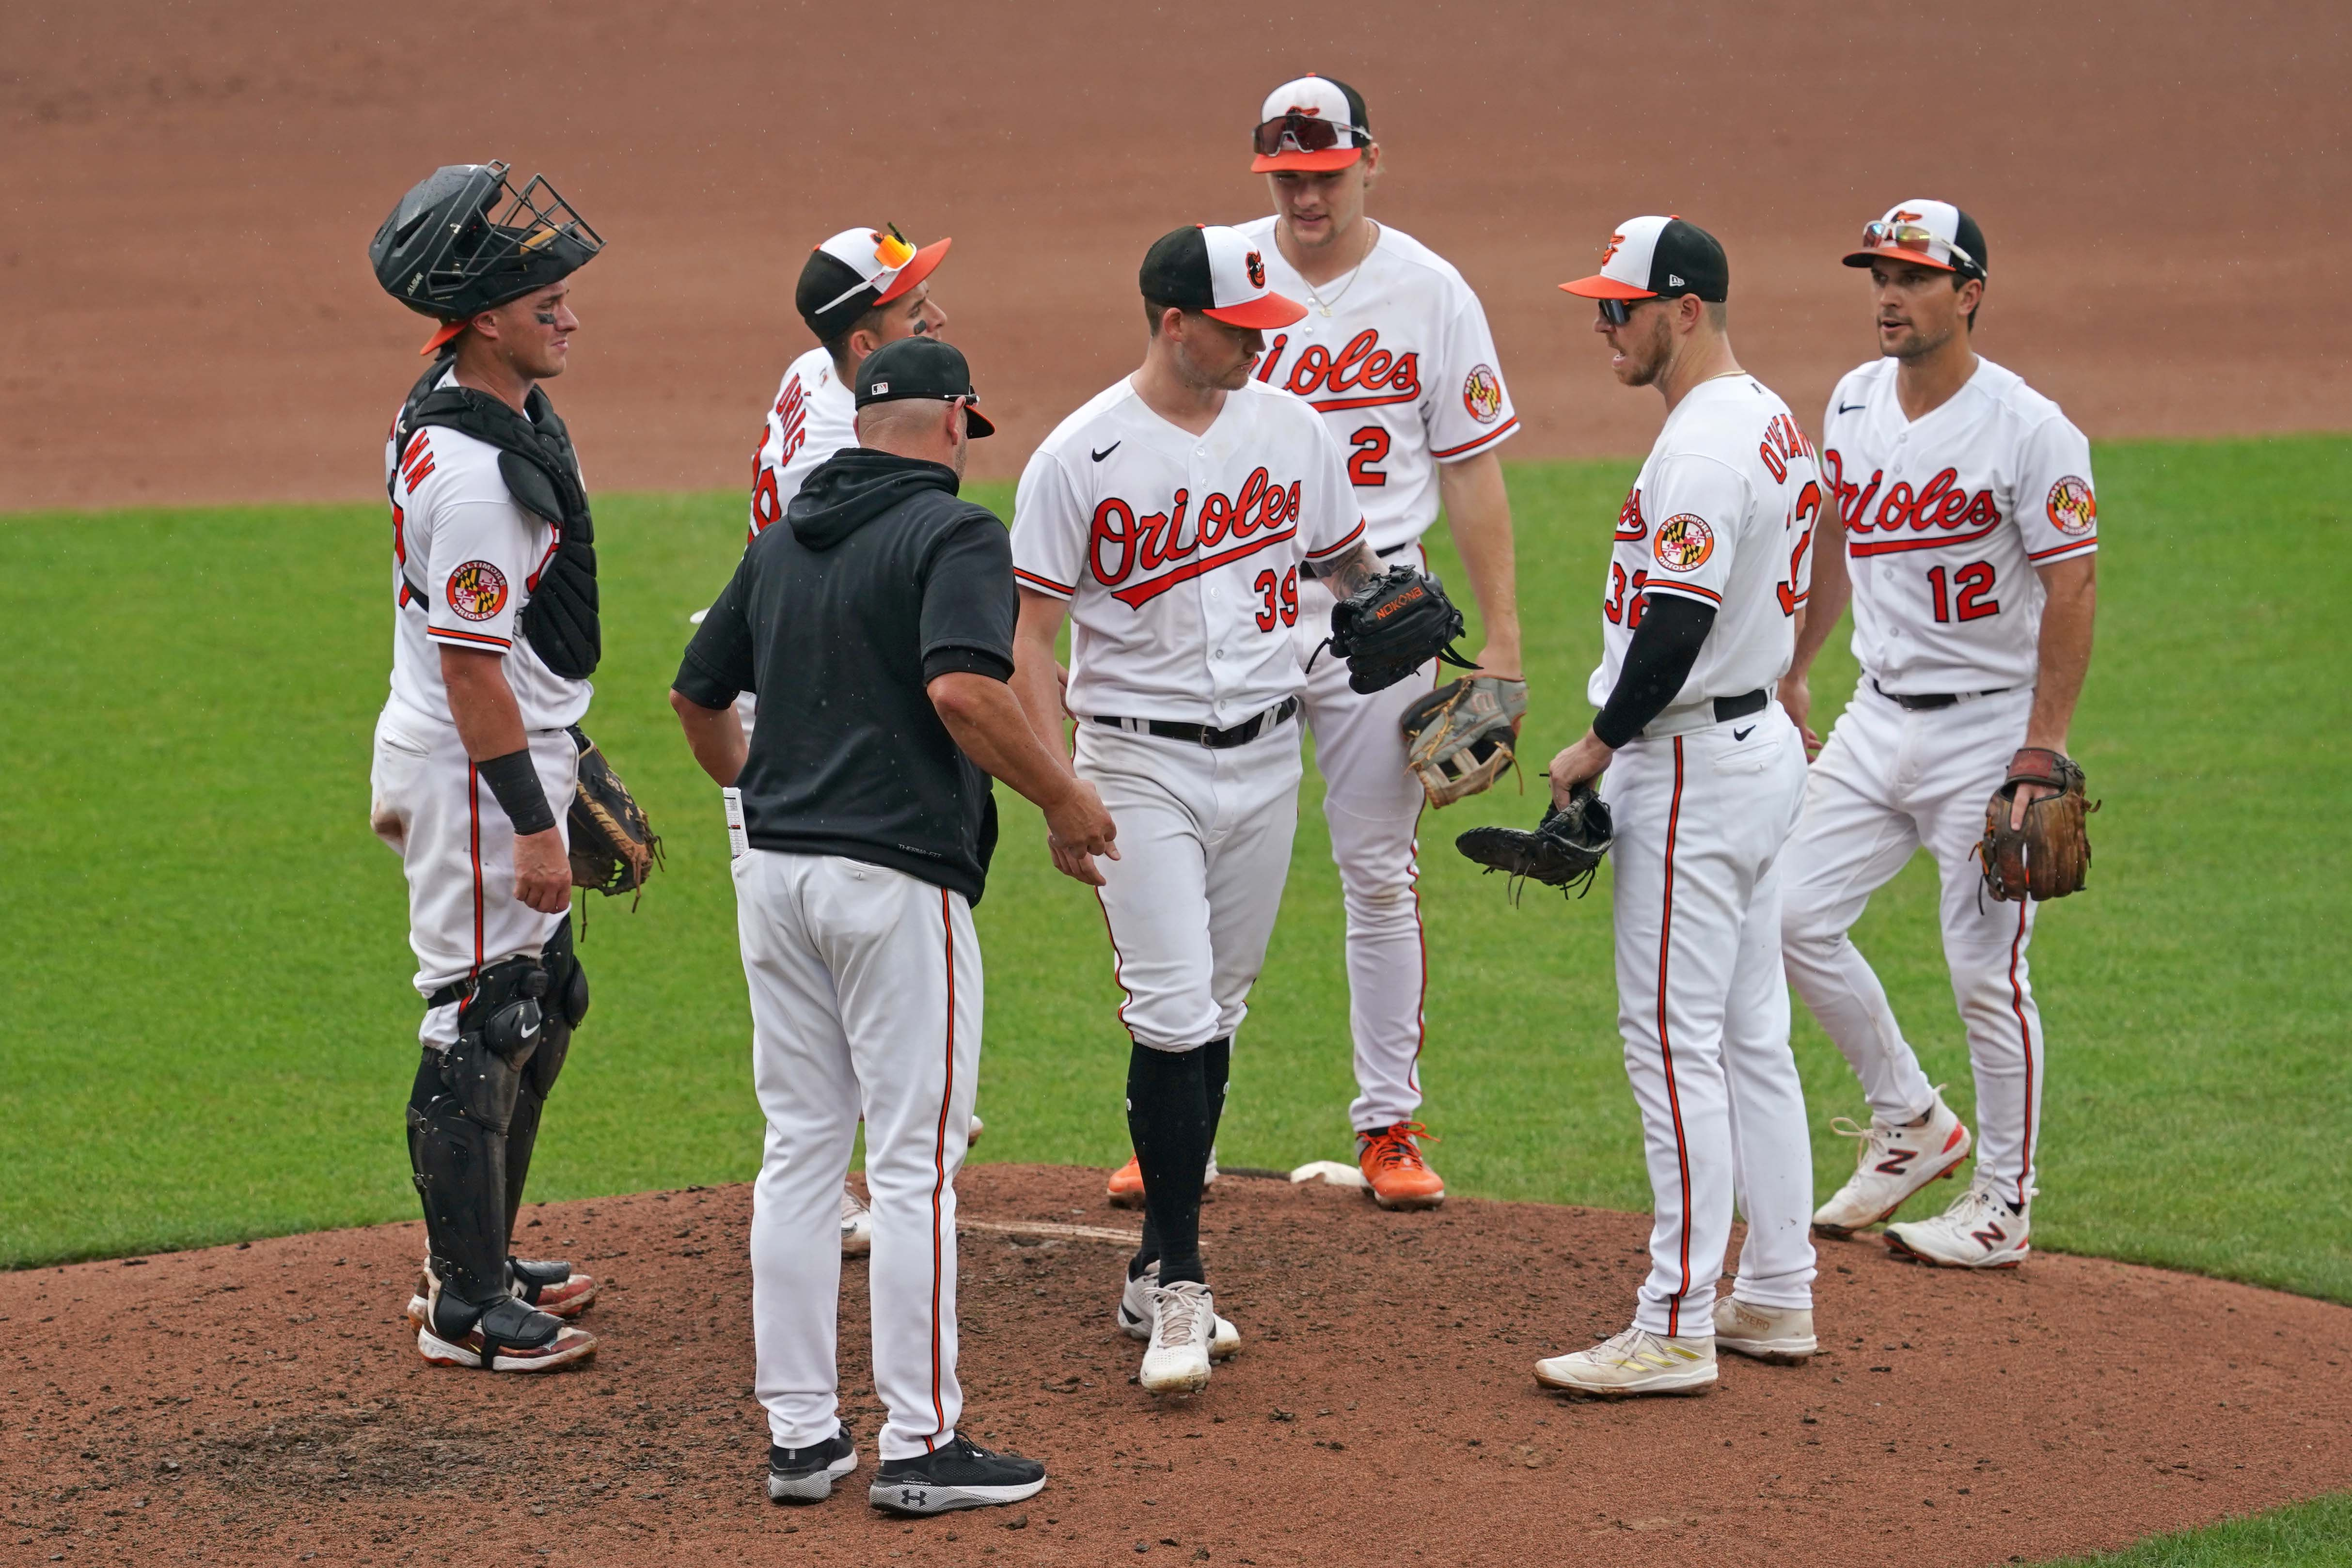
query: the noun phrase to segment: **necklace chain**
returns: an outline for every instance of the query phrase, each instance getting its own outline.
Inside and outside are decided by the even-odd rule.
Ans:
[[[1329,300],[1325,300],[1312,282],[1307,282],[1301,274],[1312,303],[1324,319],[1332,319],[1336,307],[1352,288],[1378,242],[1380,231],[1376,224],[1367,217],[1368,241],[1358,262],[1349,274],[1347,280]]]

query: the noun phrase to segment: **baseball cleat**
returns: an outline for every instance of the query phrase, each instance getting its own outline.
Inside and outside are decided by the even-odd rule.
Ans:
[[[902,1515],[923,1515],[1021,1501],[1039,1493],[1047,1479],[1043,1465],[1014,1454],[990,1452],[960,1435],[929,1453],[882,1463],[869,1487],[868,1500],[874,1507]]]
[[[1598,1397],[1703,1393],[1717,1380],[1715,1344],[1711,1337],[1658,1335],[1634,1326],[1589,1350],[1545,1359],[1535,1364],[1537,1381],[1547,1387]]]
[[[1357,1132],[1359,1165],[1366,1182],[1366,1190],[1380,1207],[1392,1210],[1418,1210],[1440,1207],[1445,1196],[1443,1179],[1427,1166],[1415,1140],[1438,1141],[1419,1122],[1400,1122],[1385,1128]]]
[[[1131,1155],[1129,1160],[1108,1178],[1107,1185],[1107,1199],[1114,1207],[1139,1208],[1143,1206],[1143,1183],[1138,1159]],[[1214,1147],[1211,1151],[1203,1179],[1203,1195],[1219,1176]]]
[[[1126,1280],[1116,1318],[1119,1331],[1133,1340],[1148,1341],[1151,1335],[1153,1318],[1150,1291],[1158,1283],[1159,1265],[1157,1261],[1148,1265],[1143,1274]],[[1214,1316],[1209,1354],[1213,1361],[1226,1359],[1239,1350],[1242,1342],[1237,1328],[1221,1315]]]
[[[872,1234],[872,1219],[867,1207],[858,1197],[853,1188],[845,1185],[842,1193],[840,1210],[841,1251],[844,1256],[862,1256],[870,1252]]]
[[[567,1262],[509,1259],[507,1266],[511,1295],[540,1312],[563,1321],[578,1317],[595,1300],[599,1286],[593,1276],[573,1271]],[[423,1328],[438,1281],[428,1260],[421,1268],[416,1288],[404,1308],[411,1325]]]
[[[859,1461],[854,1437],[845,1421],[838,1425],[835,1435],[820,1443],[793,1449],[772,1443],[769,1452],[768,1497],[777,1502],[808,1503],[824,1500],[829,1496],[835,1480],[855,1470]]]
[[[1976,1269],[2014,1269],[2030,1254],[2028,1217],[1993,1191],[1989,1178],[1980,1175],[1940,1217],[1889,1226],[1885,1233],[1887,1249],[1895,1257],[1932,1266]]]
[[[1204,1283],[1180,1281],[1171,1285],[1153,1284],[1147,1289],[1152,1310],[1152,1327],[1138,1379],[1143,1387],[1153,1394],[1193,1393],[1205,1386],[1211,1375],[1211,1347],[1215,1320],[1213,1293]]]
[[[1833,1119],[1832,1128],[1841,1135],[1861,1140],[1854,1175],[1817,1211],[1812,1221],[1816,1232],[1841,1239],[1888,1218],[1914,1194],[1935,1180],[1952,1176],[1969,1154],[1972,1140],[1969,1130],[1943,1101],[1939,1091],[1926,1121],[1916,1127],[1888,1124],[1874,1116],[1866,1130],[1844,1116]]]
[[[418,1352],[430,1364],[520,1373],[548,1372],[592,1359],[599,1343],[594,1337],[506,1295],[481,1311],[441,1294],[436,1288],[418,1333]]]
[[[1801,1364],[1818,1349],[1811,1309],[1762,1306],[1739,1301],[1727,1293],[1716,1301],[1713,1312],[1715,1341],[1717,1350],[1737,1353],[1760,1361],[1783,1364]]]

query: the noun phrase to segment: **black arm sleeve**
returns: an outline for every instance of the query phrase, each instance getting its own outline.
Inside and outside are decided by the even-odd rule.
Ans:
[[[1591,726],[1596,737],[1613,749],[1625,745],[1663,712],[1688,677],[1717,614],[1716,607],[1677,593],[1648,596],[1642,622],[1632,637],[1615,689]]]
[[[975,508],[971,515],[940,537],[925,561],[919,625],[925,683],[947,673],[971,673],[1008,681],[1013,667],[1012,639],[1019,610],[1008,532],[996,517]]]
[[[752,642],[746,604],[751,556],[748,550],[732,579],[709,611],[687,648],[672,688],[702,707],[723,708],[731,705],[740,692],[756,689]]]

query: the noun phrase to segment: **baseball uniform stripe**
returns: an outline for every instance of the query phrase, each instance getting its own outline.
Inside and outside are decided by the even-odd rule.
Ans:
[[[2036,562],[2045,562],[2069,559],[2077,555],[2095,552],[2097,546],[2096,538],[2062,545],[2046,550],[2028,553],[2028,559]]]
[[[2002,526],[1997,522],[1966,534],[1942,534],[1868,541],[1850,531],[1847,538],[1847,548],[1850,558],[1862,559],[1879,555],[1922,549],[1939,549],[1976,542],[1994,534]]]
[[[1471,441],[1453,447],[1431,452],[1432,458],[1441,462],[1474,454],[1483,447],[1498,441],[1517,428],[1520,422],[1515,414],[1495,429]]]
[[[1291,540],[1297,531],[1295,526],[1276,534],[1257,538],[1246,543],[1202,559],[1143,582],[1114,591],[1112,597],[1135,610],[1176,586],[1222,566]],[[1361,536],[1360,522],[1357,528],[1339,549]],[[1321,559],[1309,553],[1308,559]]]
[[[946,978],[946,1024],[944,1057],[945,1081],[934,1140],[935,1184],[931,1198],[933,1270],[930,1313],[931,1395],[935,1416],[934,1433],[924,1440],[929,1452],[947,1427],[942,1399],[941,1297],[943,1283],[943,1196],[947,1184],[944,1152],[949,1113],[954,1091],[955,1007],[954,934],[950,892],[944,888],[940,890]]]
[[[1122,1000],[1117,1010],[1117,1016],[1122,1027],[1128,1030],[1132,1040],[1133,1031],[1127,1022],[1127,1009],[1133,1000],[1133,991],[1125,985],[1122,972],[1123,961],[1115,929],[1108,916],[1107,904],[1103,899],[1100,888],[1096,888],[1098,908],[1103,915],[1114,953],[1114,979],[1122,990]]]
[[[1320,413],[1346,412],[1417,401],[1423,393],[1417,386],[1412,391],[1389,394],[1309,400],[1311,406]]]
[[[1665,591],[1682,594],[1719,607],[1724,601],[1719,593],[1696,585],[1652,577],[1643,584],[1643,592],[1648,593]]]
[[[2026,1069],[2022,1097],[2024,1122],[2016,1200],[2021,1213],[2027,1202],[2032,1162],[2034,1055],[2032,1032],[2022,1009],[2022,989],[2017,974],[2027,936],[2027,915],[2031,902],[2020,899],[2018,923],[2011,951],[2008,976],[2012,996],[2012,1009],[2020,1030],[2020,1043]]]
[[[1415,924],[1420,981],[1414,1011],[1415,1028],[1415,1047],[1407,1072],[1407,1081],[1416,1097],[1422,1092],[1418,1076],[1418,1062],[1425,1044],[1426,1030],[1425,1007],[1429,971],[1425,925],[1423,920],[1419,883],[1417,825],[1421,812],[1416,810],[1416,833],[1410,845],[1407,878],[1407,887],[1412,898]]]
[[[474,974],[478,976],[484,963],[484,885],[480,845],[480,789],[477,767],[469,760],[467,768],[469,801],[469,853],[472,881]]]
[[[1075,586],[1057,583],[1037,574],[1016,567],[1013,573],[1019,582],[1034,590],[1065,599],[1074,597],[1076,591]]]
[[[1674,884],[1674,862],[1684,779],[1684,737],[1674,737],[1675,777],[1665,836],[1664,896],[1659,952],[1656,1015],[1666,1088],[1675,1140],[1682,1207],[1680,1225],[1679,1286],[1668,1301],[1668,1336],[1679,1335],[1679,1310],[1690,1282],[1690,1234],[1694,1218],[1688,1151],[1681,1113],[1669,1030],[1668,997]]]
[[[426,635],[434,639],[505,650],[511,648],[510,640],[491,635],[467,632],[461,630],[427,627]]]
[[[1312,560],[1326,559],[1352,548],[1362,538],[1365,532],[1365,525],[1360,519],[1355,528],[1338,542],[1319,551],[1308,551],[1306,558]]]

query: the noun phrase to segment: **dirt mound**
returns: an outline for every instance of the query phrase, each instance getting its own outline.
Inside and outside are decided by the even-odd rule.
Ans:
[[[1459,265],[1485,300],[1526,427],[1508,456],[1642,452],[1656,431],[1656,400],[1616,389],[1587,330],[1592,314],[1552,287],[1589,268],[1611,224],[1638,212],[1680,211],[1727,241],[1741,357],[1811,422],[1836,375],[1875,351],[1859,282],[1834,263],[1868,218],[1906,196],[1948,195],[1983,222],[1995,278],[1979,340],[2100,436],[2342,427],[2352,406],[2352,330],[2342,312],[2270,302],[2332,298],[2348,277],[2335,218],[2352,200],[2340,106],[2352,48],[2339,5],[2294,0],[2257,8],[1984,0],[1958,31],[1882,7],[1664,4],[1599,13],[1551,5],[1360,0],[1312,33],[1259,5],[1205,0],[1177,12],[1055,0],[1003,7],[665,5],[656,28],[624,1],[414,0],[398,12],[275,0],[224,7],[88,0],[0,10],[0,310],[13,339],[0,367],[0,507],[381,497],[381,439],[427,329],[377,291],[362,253],[396,195],[436,163],[498,157],[550,172],[610,242],[575,293],[584,324],[560,400],[601,488],[738,488],[784,364],[809,345],[790,295],[808,247],[845,225],[885,221],[957,245],[935,286],[1003,435],[974,447],[979,473],[1013,476],[1053,423],[1135,363],[1140,346],[1134,270],[1150,240],[1183,221],[1242,222],[1267,207],[1244,149],[1262,93],[1310,65],[1362,88],[1389,161],[1373,211]]]
[[[1261,1565],[1563,1561],[1856,1563],[1983,1563],[2097,1547],[2352,1485],[2352,1311],[2232,1285],[2087,1260],[2041,1256],[2014,1277],[1967,1277],[1897,1265],[1874,1242],[1826,1247],[1819,1317],[1825,1353],[1801,1369],[1728,1362],[1707,1397],[1615,1406],[1570,1402],[1536,1387],[1529,1363],[1622,1327],[1643,1257],[1643,1220],[1594,1210],[1456,1200],[1433,1215],[1384,1216],[1355,1195],[1229,1176],[1206,1214],[1211,1272],[1246,1343],[1199,1397],[1160,1405],[1131,1384],[1139,1352],[1110,1322],[1122,1254],[1093,1171],[988,1166],[963,1178],[963,1367],[971,1432],[1046,1461],[1053,1479],[1033,1504],[908,1524],[871,1511],[859,1475],[821,1507],[784,1510],[763,1499],[764,1421],[751,1394],[745,1186],[533,1207],[526,1243],[605,1275],[610,1288],[584,1322],[604,1340],[593,1366],[539,1380],[426,1368],[400,1315],[422,1236],[415,1223],[0,1276],[8,1355],[0,1381],[0,1562],[289,1561],[738,1563],[788,1534],[811,1562],[1106,1563],[1116,1555]],[[872,1448],[864,1268],[844,1270],[844,1406]]]

